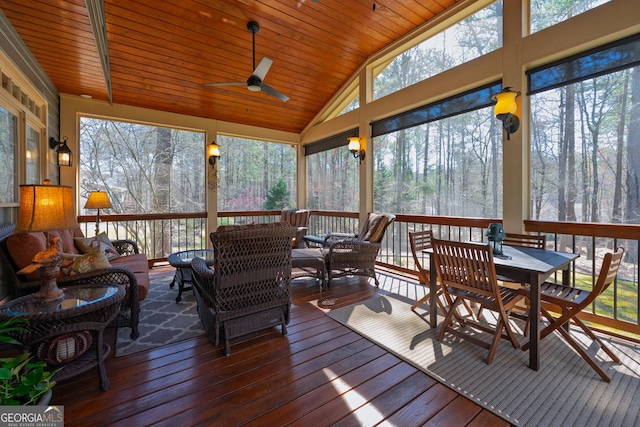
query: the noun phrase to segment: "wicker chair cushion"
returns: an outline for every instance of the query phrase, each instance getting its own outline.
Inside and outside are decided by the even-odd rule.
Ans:
[[[385,231],[388,221],[388,217],[383,214],[371,213],[368,219],[369,221],[369,227],[361,238],[362,240],[372,242],[378,242],[381,238]]]
[[[122,256],[110,261],[111,265],[114,267],[123,267],[131,271],[135,275],[137,282],[140,301],[144,300],[148,294],[150,286],[149,269],[148,259],[145,254],[131,254],[133,255]]]
[[[119,257],[120,255],[111,243],[106,233],[102,232],[96,236],[88,238],[80,237],[75,237],[74,240],[75,244],[83,254],[91,252],[96,249],[98,249],[105,255],[108,260],[112,260]]]

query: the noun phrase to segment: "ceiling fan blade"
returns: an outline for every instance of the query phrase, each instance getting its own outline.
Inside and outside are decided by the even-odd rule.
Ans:
[[[246,82],[223,82],[219,83],[207,83],[203,85],[205,86],[217,87],[220,86],[246,86]]]
[[[290,98],[286,96],[264,83],[262,83],[261,88],[261,90],[269,95],[273,96],[285,102]]]
[[[266,57],[263,57],[263,58],[256,68],[253,72],[252,75],[257,77],[261,80],[264,80],[266,75],[270,68],[273,62],[272,60]]]

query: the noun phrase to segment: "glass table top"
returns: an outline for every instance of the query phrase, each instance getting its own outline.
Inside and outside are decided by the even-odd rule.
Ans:
[[[118,292],[118,287],[114,286],[75,286],[71,287],[63,288],[64,294],[60,299],[49,301],[39,301],[30,296],[22,297],[8,303],[4,307],[0,308],[1,312],[6,315],[25,315],[49,313],[66,310],[98,302],[112,296]]]
[[[189,266],[193,258],[203,258],[208,264],[212,263],[214,258],[214,254],[213,250],[209,249],[203,249],[201,250],[188,250],[179,252],[169,255],[168,259],[170,263],[175,266],[175,264],[180,264],[185,266]]]

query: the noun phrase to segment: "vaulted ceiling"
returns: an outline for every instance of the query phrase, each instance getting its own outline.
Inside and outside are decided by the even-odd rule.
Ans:
[[[0,0],[0,7],[60,93],[83,95],[116,103],[209,118],[291,132],[301,132],[321,109],[368,57],[455,4],[458,0],[144,0],[137,1],[104,0],[104,16],[99,12],[98,0],[22,0]],[[204,84],[214,82],[245,81],[253,72],[252,35],[246,28],[249,21],[257,22],[261,29],[255,34],[256,66],[265,56],[274,61],[263,82],[291,98],[285,102],[263,92],[251,92],[244,86],[209,87]],[[95,16],[94,22],[103,20],[106,31],[106,43],[93,35],[105,33],[92,31],[91,13]],[[95,46],[109,46],[103,51]],[[108,79],[102,69],[108,69]]]

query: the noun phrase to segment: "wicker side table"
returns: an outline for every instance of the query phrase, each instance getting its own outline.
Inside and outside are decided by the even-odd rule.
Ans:
[[[84,285],[63,288],[64,297],[55,301],[42,302],[35,300],[31,294],[15,299],[0,307],[0,321],[13,317],[25,318],[30,322],[24,326],[24,330],[8,333],[11,337],[22,343],[22,350],[37,355],[40,344],[51,339],[65,334],[82,331],[91,331],[95,337],[95,355],[89,350],[73,361],[62,365],[62,369],[53,377],[58,382],[98,366],[100,385],[103,391],[108,390],[109,384],[104,365],[105,358],[110,353],[110,345],[103,343],[103,331],[119,312],[125,293],[124,287],[119,285]]]
[[[170,265],[176,269],[174,278],[170,285],[170,289],[174,287],[175,283],[178,283],[178,295],[176,298],[176,303],[181,302],[182,293],[185,291],[192,290],[193,279],[192,275],[191,262],[192,258],[203,258],[207,266],[211,267],[213,264],[214,251],[209,249],[202,249],[200,250],[186,250],[170,254],[167,259]]]

